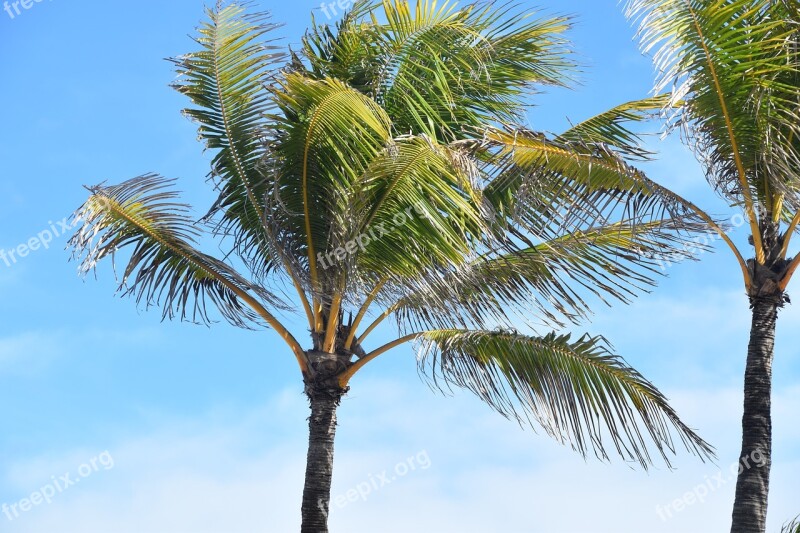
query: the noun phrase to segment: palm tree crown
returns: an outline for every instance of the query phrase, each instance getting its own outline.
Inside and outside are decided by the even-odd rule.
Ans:
[[[797,14],[800,4],[792,0],[741,0],[720,2],[631,0],[628,6],[629,16],[640,19],[642,44],[645,50],[655,50],[655,62],[662,75],[656,91],[672,85],[673,92],[671,126],[685,128],[691,143],[704,166],[710,185],[732,204],[743,208],[750,226],[757,267],[748,267],[738,249],[730,243],[741,265],[748,289],[753,286],[753,278],[764,266],[780,273],[785,265],[790,238],[800,219],[800,189],[797,185],[800,156],[799,122],[800,81]],[[790,225],[782,236],[778,232],[781,221]],[[783,278],[782,289],[788,282],[790,275]]]
[[[663,106],[664,97],[628,103],[579,124],[560,135],[546,135],[521,127],[528,98],[538,86],[568,84],[569,63],[564,18],[538,19],[497,6],[387,0],[383,2],[359,1],[334,28],[314,23],[297,50],[285,54],[271,38],[276,27],[265,14],[251,14],[235,3],[209,11],[197,37],[198,50],[173,60],[181,77],[174,86],[194,104],[184,112],[199,125],[199,136],[214,153],[211,173],[220,194],[206,216],[197,222],[178,201],[171,182],[151,173],[115,186],[98,185],[76,215],[83,223],[71,242],[86,272],[122,247],[132,250],[121,285],[141,302],[161,304],[165,317],[180,316],[207,323],[209,302],[236,326],[273,328],[289,345],[301,369],[309,398],[343,394],[354,374],[381,354],[407,341],[419,341],[419,365],[438,385],[467,387],[503,415],[534,422],[578,451],[607,457],[607,441],[624,458],[648,466],[651,443],[665,459],[674,450],[673,431],[690,451],[706,457],[711,448],[679,419],[661,392],[614,354],[602,337],[519,333],[518,328],[544,323],[556,327],[588,317],[590,298],[625,301],[654,282],[657,254],[683,254],[681,232],[703,225],[686,204],[630,165],[648,156],[626,125]],[[201,231],[228,243],[246,275],[197,249]],[[311,334],[311,348],[305,349],[275,315],[286,308],[302,310]],[[398,321],[399,337],[384,346],[368,347],[367,337],[390,315]],[[286,299],[274,289],[284,283],[294,288],[295,299]]]
[[[428,359],[448,378],[479,393],[505,414],[529,411],[558,437],[575,436],[578,449],[601,444],[597,416],[621,431],[610,435],[620,445],[634,414],[641,415],[658,445],[669,441],[664,420],[676,424],[689,445],[706,451],[705,444],[678,421],[663,399],[644,379],[609,353],[602,338],[530,337],[511,331],[535,303],[539,318],[573,320],[588,315],[586,298],[568,283],[577,283],[598,296],[625,300],[653,280],[652,255],[668,249],[680,254],[678,230],[690,223],[681,203],[624,161],[624,156],[642,156],[631,133],[621,125],[660,105],[659,99],[626,104],[553,137],[502,124],[520,117],[533,84],[564,84],[566,19],[539,20],[474,6],[458,9],[453,4],[358,3],[335,30],[315,25],[289,63],[268,36],[276,28],[264,14],[249,14],[235,4],[208,13],[210,20],[199,29],[201,49],[174,60],[181,76],[175,87],[198,106],[184,112],[199,124],[199,135],[215,153],[211,174],[219,183],[219,197],[200,225],[176,199],[170,181],[150,173],[117,186],[97,186],[77,215],[84,224],[72,241],[86,271],[123,246],[133,250],[122,279],[124,289],[143,302],[161,302],[166,317],[179,316],[207,322],[209,301],[235,326],[272,326],[290,344],[304,373],[313,373],[307,353],[273,314],[294,305],[268,288],[283,277],[294,285],[312,331],[313,350],[345,357],[342,385],[374,354],[365,354],[358,328],[370,304],[398,317],[400,327],[441,357]],[[232,238],[233,248],[249,272],[250,278],[195,248],[197,236],[205,231]],[[619,450],[643,459],[638,441]],[[611,399],[625,409],[600,408]],[[382,8],[387,22],[377,23],[375,11]],[[342,320],[348,308],[357,313],[352,321]]]

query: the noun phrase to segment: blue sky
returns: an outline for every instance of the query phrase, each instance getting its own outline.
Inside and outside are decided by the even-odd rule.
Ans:
[[[137,309],[133,301],[114,297],[115,279],[109,264],[82,281],[69,261],[59,223],[85,200],[84,184],[114,183],[152,170],[178,179],[185,199],[202,212],[213,198],[205,179],[210,157],[195,140],[195,128],[178,112],[187,102],[167,86],[175,78],[167,58],[193,49],[189,35],[203,15],[203,3],[193,0],[121,2],[43,0],[13,16],[0,11],[0,99],[4,128],[0,145],[0,249],[11,250],[53,225],[59,234],[49,245],[0,268],[0,414],[0,503],[15,504],[68,473],[79,481],[10,520],[0,514],[0,531],[33,533],[51,530],[90,533],[297,531],[306,445],[306,405],[294,359],[272,332],[244,332],[221,323],[210,328],[177,322],[161,322],[159,310]],[[691,532],[727,530],[734,487],[728,469],[739,453],[741,384],[750,317],[735,263],[725,248],[694,263],[672,266],[659,288],[628,306],[597,307],[595,321],[578,330],[605,334],[623,356],[665,392],[686,422],[719,449],[718,466],[681,454],[672,473],[661,466],[647,473],[613,459],[610,464],[584,459],[546,438],[503,419],[466,393],[435,395],[418,379],[413,353],[408,346],[383,357],[357,378],[341,408],[333,495],[332,530],[352,532]],[[577,15],[570,37],[582,67],[577,88],[539,95],[528,117],[532,128],[555,131],[618,103],[648,95],[654,77],[650,61],[636,50],[633,31],[612,0],[540,0],[523,8]],[[800,511],[797,480],[800,475],[800,356],[800,312],[795,305],[781,312],[774,370],[774,457],[769,528],[773,531]],[[708,191],[698,166],[676,138],[648,140],[662,158],[646,167],[651,176],[717,214],[731,213]],[[316,3],[303,1],[256,3],[286,25],[281,31],[287,43],[297,43],[313,9],[325,20]],[[656,510],[713,479],[723,480],[700,501],[663,519]],[[384,470],[396,479],[348,502],[347,491],[371,485]],[[287,317],[300,333],[300,321]]]

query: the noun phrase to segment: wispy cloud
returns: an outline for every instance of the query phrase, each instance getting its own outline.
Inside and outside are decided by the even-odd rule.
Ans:
[[[682,494],[721,467],[683,456],[675,473],[660,468],[646,474],[615,461],[609,465],[591,460],[585,463],[569,450],[497,416],[468,396],[459,394],[453,399],[429,394],[423,386],[371,380],[357,384],[358,395],[342,404],[333,494],[340,494],[424,448],[431,467],[404,476],[370,495],[369,499],[332,509],[331,529],[350,533],[428,531],[461,533],[494,531],[515,532],[702,532],[718,530],[728,519],[733,489],[727,485],[666,523],[655,514],[656,505]],[[10,524],[9,533],[30,533],[48,530],[129,533],[219,533],[231,531],[297,531],[304,466],[307,407],[302,396],[290,390],[277,394],[272,401],[244,413],[223,407],[195,418],[164,419],[161,430],[102,445],[114,455],[115,467],[109,473]],[[722,389],[699,392],[667,390],[680,410],[720,451],[720,465],[736,454],[739,397],[734,389]],[[800,465],[776,455],[771,513],[776,524],[794,512],[792,497]],[[86,454],[85,448],[59,458],[37,457],[17,466],[3,484],[20,490],[37,486],[43,476]],[[776,428],[791,424],[799,403],[796,389],[776,392]],[[713,412],[701,406],[715,405]]]

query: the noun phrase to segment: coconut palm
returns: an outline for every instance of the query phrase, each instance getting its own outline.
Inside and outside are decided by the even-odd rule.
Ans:
[[[274,329],[296,359],[310,404],[308,459],[302,505],[302,532],[326,532],[337,407],[355,375],[383,354],[408,342],[417,345],[419,367],[435,386],[468,388],[504,416],[532,423],[579,452],[607,459],[609,450],[647,467],[658,453],[667,463],[678,442],[704,458],[712,449],[679,419],[663,394],[613,352],[601,336],[535,333],[544,324],[553,330],[588,317],[590,301],[625,301],[654,283],[658,253],[683,254],[684,230],[695,230],[702,224],[681,202],[630,165],[648,156],[625,124],[642,119],[665,103],[663,97],[625,104],[579,124],[554,137],[522,128],[524,104],[537,86],[568,83],[567,19],[539,19],[491,6],[396,2],[359,3],[334,27],[313,23],[298,50],[284,54],[272,38],[275,27],[265,14],[248,13],[236,3],[210,10],[197,38],[198,49],[174,60],[180,77],[174,87],[193,102],[185,113],[199,124],[199,136],[214,153],[211,172],[219,198],[199,221],[179,202],[172,181],[150,173],[116,185],[97,185],[76,215],[80,225],[71,242],[84,274],[124,247],[131,252],[119,288],[141,303],[161,305],[164,316],[209,323],[217,311],[234,326]],[[310,341],[306,348],[278,317],[285,310],[297,310],[307,321]],[[396,340],[377,346],[369,343],[372,332],[390,316],[399,326]],[[201,251],[200,238],[217,237],[230,251],[222,261]]]
[[[756,453],[766,458],[761,468],[741,468],[737,481],[732,532],[764,532],[771,461],[771,371],[777,311],[789,300],[785,290],[800,262],[800,256],[789,255],[790,242],[800,220],[800,129],[800,71],[798,67],[798,30],[800,3],[796,0],[629,0],[628,15],[640,21],[643,49],[655,51],[654,58],[662,77],[656,91],[671,85],[674,91],[670,127],[681,127],[704,167],[708,183],[734,208],[743,210],[749,229],[754,258],[748,259],[719,226],[713,226],[733,252],[741,272],[752,315],[744,385],[743,437],[740,464],[748,465]],[[698,216],[708,217],[697,209]]]

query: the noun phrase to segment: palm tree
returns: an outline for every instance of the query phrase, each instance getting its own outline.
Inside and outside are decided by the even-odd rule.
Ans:
[[[210,10],[196,40],[200,49],[174,60],[180,76],[175,88],[193,101],[185,113],[199,124],[199,135],[214,155],[211,173],[220,194],[207,215],[197,222],[172,189],[172,181],[150,173],[115,186],[98,185],[75,215],[81,225],[70,242],[85,274],[122,247],[131,251],[119,288],[142,303],[161,305],[164,316],[208,323],[210,306],[235,326],[272,329],[286,342],[299,367],[310,404],[308,459],[302,505],[302,532],[327,532],[337,406],[357,373],[388,350],[416,340],[420,369],[438,386],[468,388],[504,416],[540,425],[547,433],[581,453],[607,458],[609,444],[625,459],[649,466],[653,446],[666,462],[678,441],[703,458],[712,448],[684,424],[653,385],[611,351],[602,336],[520,333],[514,325],[559,327],[588,317],[588,299],[625,301],[653,283],[657,253],[683,253],[684,230],[696,230],[701,224],[681,202],[628,163],[648,157],[625,123],[642,119],[665,103],[663,97],[624,104],[553,137],[521,128],[525,101],[537,86],[567,83],[566,19],[536,19],[490,6],[395,2],[358,2],[335,28],[313,23],[300,48],[286,56],[270,37],[275,27],[265,14],[249,14],[236,3]],[[296,310],[306,317],[311,341],[307,350],[277,317],[284,310]],[[369,335],[389,316],[397,319],[398,338],[381,346],[368,346]],[[231,250],[224,261],[201,252],[199,238],[216,237]],[[281,283],[297,294],[290,299],[276,292]]]
[[[712,225],[731,249],[741,269],[744,286],[753,313],[744,384],[743,437],[732,524],[732,532],[763,532],[765,527],[771,456],[771,371],[777,311],[789,300],[785,290],[800,262],[800,256],[788,256],[790,241],[800,221],[800,142],[800,83],[798,31],[800,4],[797,0],[628,0],[628,16],[640,21],[643,50],[656,50],[654,59],[661,76],[656,92],[672,84],[674,91],[670,126],[682,128],[689,143],[704,166],[708,182],[733,207],[744,210],[755,258],[747,260],[721,227]],[[748,467],[757,453],[765,459],[761,468]],[[696,209],[699,217],[710,218]]]

